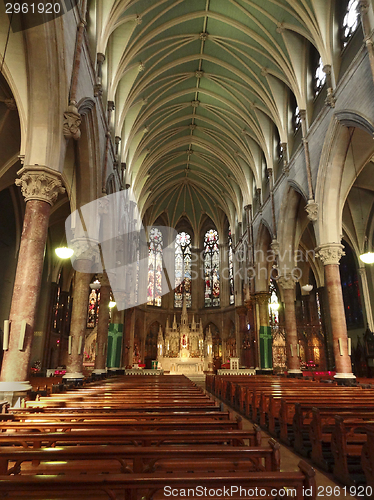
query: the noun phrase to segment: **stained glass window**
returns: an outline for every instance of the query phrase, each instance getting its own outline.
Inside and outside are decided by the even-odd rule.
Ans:
[[[191,307],[191,238],[189,234],[185,232],[182,232],[177,235],[175,243],[175,291],[174,306],[177,308],[181,308],[183,303],[183,292],[185,296],[187,308]]]
[[[358,0],[349,0],[347,6],[343,21],[342,32],[343,30],[343,47],[345,47],[357,28],[359,21],[358,4]]]
[[[315,70],[314,77],[314,88],[315,96],[317,96],[320,92],[325,83],[326,79],[326,75],[323,69],[324,67],[322,60],[322,58],[319,58],[318,64]]]
[[[235,300],[234,293],[234,280],[233,259],[233,255],[232,242],[231,229],[229,226],[228,237],[228,260],[229,274],[230,296],[229,301],[230,305],[234,304]]]
[[[100,290],[98,289],[91,289],[91,292],[89,296],[88,312],[87,317],[87,328],[93,328],[97,325],[99,312],[100,298]]]
[[[162,287],[162,262],[163,240],[161,231],[157,228],[152,228],[150,232],[149,241],[148,276],[147,305],[152,305],[161,307]]]
[[[204,269],[205,291],[205,307],[218,307],[220,304],[220,289],[219,266],[219,242],[217,230],[210,229],[212,230],[207,231],[204,238]]]

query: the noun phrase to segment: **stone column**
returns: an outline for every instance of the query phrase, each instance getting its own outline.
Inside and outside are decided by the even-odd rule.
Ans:
[[[267,292],[257,292],[256,295],[256,300],[258,308],[259,336],[260,346],[259,346],[261,370],[272,370],[272,335],[271,328],[269,325],[269,302],[270,294]]]
[[[333,350],[335,361],[336,373],[335,377],[343,382],[355,378],[352,372],[350,356],[348,354],[348,340],[342,289],[339,268],[339,262],[342,255],[344,255],[343,246],[339,243],[332,243],[330,244],[324,244],[318,247],[318,256],[324,265],[325,281],[325,286],[327,290],[332,332],[333,344]]]
[[[248,333],[251,347],[249,355],[250,367],[255,367],[253,368],[259,367],[258,351],[257,346],[258,348],[258,339],[256,338],[255,317],[255,304],[253,298],[245,301],[245,305],[247,309],[247,321],[250,326]]]
[[[109,311],[110,293],[111,289],[107,274],[104,272],[103,274],[99,274],[98,278],[101,284],[100,291],[100,300],[99,315],[97,329],[97,333],[96,352],[94,369],[92,373],[99,375],[106,373],[106,362],[108,339],[109,317]]]
[[[239,344],[237,347],[237,353],[241,352],[240,353],[240,365],[245,367],[246,363],[246,353],[243,348],[243,344],[248,338],[247,315],[247,310],[245,306],[241,306],[236,308],[236,312],[239,317]]]
[[[285,309],[286,346],[288,371],[289,376],[295,377],[303,375],[300,369],[299,346],[297,332],[297,328],[295,306],[295,283],[291,276],[281,276],[278,281],[283,290]]]
[[[374,326],[372,308],[371,304],[367,278],[366,271],[366,267],[359,267],[358,271],[361,281],[363,300],[365,308],[366,318],[367,323],[369,327],[370,331],[374,332]]]
[[[75,261],[75,267],[79,265],[79,271],[76,271],[75,275],[73,293],[73,304],[71,318],[70,332],[68,344],[68,362],[65,375],[62,378],[77,381],[84,379],[83,370],[83,360],[88,308],[89,286],[91,279],[92,260],[88,258]]]
[[[20,186],[26,202],[25,213],[10,313],[10,332],[8,349],[4,353],[1,375],[0,394],[12,404],[18,399],[17,391],[24,391],[31,388],[27,381],[29,364],[41,282],[50,211],[59,194],[65,191],[62,185],[61,174],[49,168],[41,166],[28,166],[23,168],[17,173],[21,178],[16,180],[16,185]]]

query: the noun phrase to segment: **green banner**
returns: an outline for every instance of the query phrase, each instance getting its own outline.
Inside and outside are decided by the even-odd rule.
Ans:
[[[121,368],[122,347],[123,329],[123,324],[115,324],[111,323],[109,326],[108,338],[107,361],[107,368]]]
[[[260,336],[260,353],[261,369],[272,369],[273,365],[272,364],[272,334],[270,326],[261,326],[259,334]]]

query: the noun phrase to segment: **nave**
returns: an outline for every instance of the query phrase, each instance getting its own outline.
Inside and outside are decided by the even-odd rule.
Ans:
[[[317,404],[316,394],[323,394],[323,382],[292,380],[276,377],[208,377],[207,387],[214,395],[183,376],[138,376],[112,377],[81,388],[24,401],[21,408],[10,408],[4,404],[0,425],[0,498],[8,499],[67,500],[89,499],[98,500],[129,500],[194,497],[211,498],[277,498],[316,499],[319,493],[336,498],[349,498],[349,491],[359,493],[359,483],[367,494],[374,482],[365,467],[366,480],[354,484],[349,476],[342,482],[334,482],[329,474],[321,473],[304,452],[305,458],[291,452],[290,448],[278,443],[281,418],[277,417],[275,430],[267,434],[269,416],[261,423],[263,395],[269,394],[274,398],[281,394],[303,395],[313,405]],[[341,388],[329,387],[331,404],[341,402],[349,394],[348,399],[358,401],[372,395],[373,389],[360,387]],[[361,425],[368,429],[368,445],[370,437],[370,409],[362,416]],[[239,396],[246,387],[245,401],[250,408],[250,416]],[[217,396],[233,405],[235,409],[222,404]],[[373,460],[368,447],[363,455]],[[348,402],[343,418],[349,418]],[[361,449],[366,447],[361,432]],[[255,403],[261,394],[259,411]],[[249,405],[251,389],[254,396]]]

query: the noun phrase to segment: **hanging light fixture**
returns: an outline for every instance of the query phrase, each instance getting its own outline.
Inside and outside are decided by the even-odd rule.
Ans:
[[[374,253],[368,251],[368,240],[366,236],[365,238],[364,249],[364,253],[359,256],[360,260],[366,264],[373,264],[374,262]]]
[[[305,284],[307,285],[304,285],[300,288],[304,291],[308,293],[313,289],[313,285],[309,284]]]
[[[61,259],[67,259],[71,257],[74,253],[74,250],[71,249],[67,247],[58,247],[60,248],[56,248],[55,251],[56,255]]]

